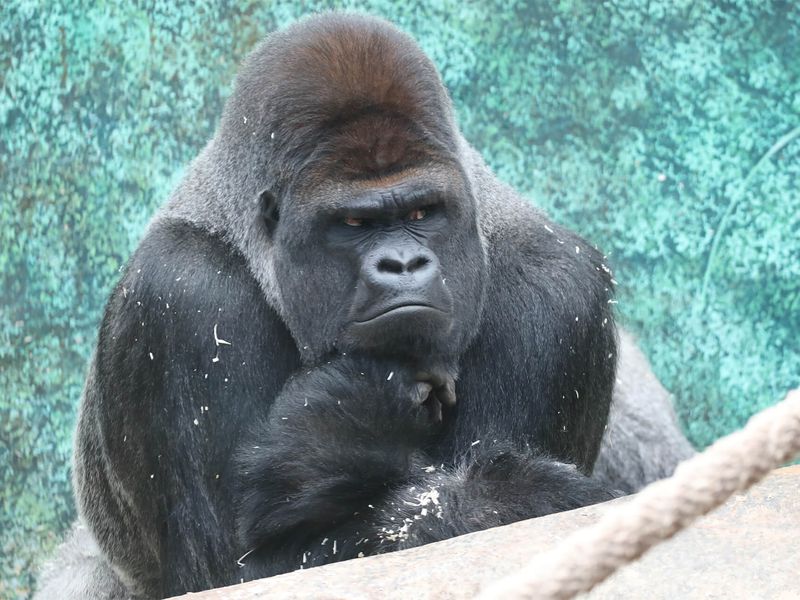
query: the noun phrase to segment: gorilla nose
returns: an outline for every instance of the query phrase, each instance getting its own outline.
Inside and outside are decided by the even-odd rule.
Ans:
[[[440,327],[447,331],[451,325],[452,298],[443,282],[440,262],[434,252],[419,244],[393,244],[383,244],[364,257],[351,311],[351,317],[362,342],[379,339],[388,335],[431,330]]]
[[[367,279],[372,283],[384,287],[425,287],[436,275],[439,269],[438,260],[433,253],[424,248],[416,249],[412,251],[391,248],[385,250],[373,258],[366,270]]]
[[[379,260],[377,268],[380,273],[393,274],[413,273],[421,270],[431,263],[429,258],[425,256],[419,255],[413,257],[409,260],[405,261],[401,258],[395,257],[384,257]]]

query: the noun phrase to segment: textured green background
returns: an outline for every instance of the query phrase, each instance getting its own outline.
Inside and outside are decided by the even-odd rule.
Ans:
[[[699,447],[742,424],[749,414],[776,401],[800,380],[800,191],[800,10],[789,2],[740,1],[718,2],[660,1],[436,2],[148,2],[138,6],[105,2],[7,0],[0,9],[0,369],[0,597],[24,596],[32,584],[31,574],[74,515],[69,482],[70,442],[82,380],[105,298],[147,221],[189,161],[211,135],[240,59],[265,33],[313,10],[337,6],[385,15],[415,35],[440,68],[453,97],[462,129],[502,177],[610,253],[620,285],[620,315],[638,334],[661,379],[677,396],[683,426]]]

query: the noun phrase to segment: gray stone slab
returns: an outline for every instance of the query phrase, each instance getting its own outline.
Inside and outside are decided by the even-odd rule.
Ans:
[[[800,600],[800,465],[775,471],[765,481],[731,501],[620,571],[583,598],[602,600],[625,598],[670,599],[755,599]],[[548,549],[573,531],[597,521],[611,504],[627,501],[622,500],[496,528],[405,551],[343,562],[187,596],[195,600],[272,598],[291,599],[459,599],[473,597],[482,586],[525,566],[536,554]]]

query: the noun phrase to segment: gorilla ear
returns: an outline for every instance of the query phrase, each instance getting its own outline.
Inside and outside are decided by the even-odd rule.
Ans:
[[[277,200],[270,190],[263,190],[259,196],[260,215],[264,222],[270,235],[273,234],[278,223],[279,216]]]

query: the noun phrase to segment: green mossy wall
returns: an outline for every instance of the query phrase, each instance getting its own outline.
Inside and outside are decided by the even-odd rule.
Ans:
[[[462,129],[502,178],[609,253],[619,282],[619,317],[637,332],[663,383],[676,394],[682,424],[698,447],[741,425],[750,414],[776,401],[800,382],[800,10],[793,2],[653,0],[575,1],[289,2],[154,1],[139,3],[10,0],[0,7],[0,528],[0,597],[25,596],[32,585],[32,574],[74,515],[69,483],[71,438],[82,381],[104,301],[150,216],[212,133],[240,59],[268,32],[316,9],[349,8],[386,16],[414,35],[440,68],[453,97]]]

